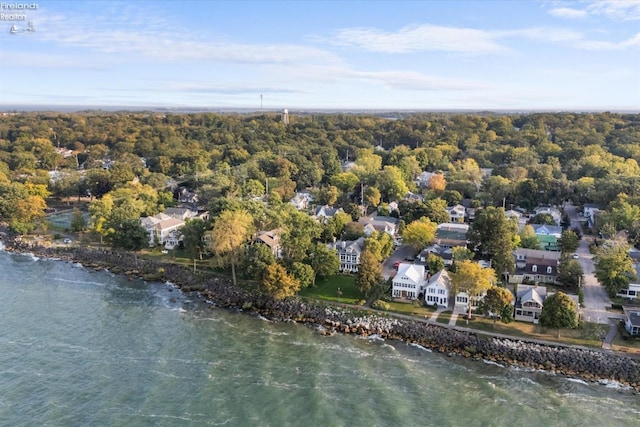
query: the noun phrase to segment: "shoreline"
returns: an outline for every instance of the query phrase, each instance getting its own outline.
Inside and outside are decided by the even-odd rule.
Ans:
[[[504,338],[417,321],[400,319],[338,306],[308,303],[297,299],[277,300],[268,296],[235,287],[229,281],[199,273],[193,273],[186,267],[138,258],[135,254],[81,247],[52,247],[34,246],[18,241],[0,240],[4,244],[6,252],[29,253],[39,257],[79,263],[89,269],[102,270],[150,281],[170,282],[183,292],[197,292],[202,299],[213,307],[247,311],[273,321],[294,322],[324,328],[323,334],[330,335],[338,332],[367,337],[376,336],[383,339],[401,341],[452,356],[456,355],[497,364],[540,370],[593,383],[615,381],[640,393],[640,361],[620,354],[588,349],[576,346],[543,344],[519,338]]]

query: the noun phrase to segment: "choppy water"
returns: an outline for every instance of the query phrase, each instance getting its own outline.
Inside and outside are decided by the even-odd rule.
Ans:
[[[0,252],[0,426],[173,426],[206,425],[247,426],[581,426],[636,426],[640,419],[640,397],[628,389],[565,379],[542,372],[530,372],[436,354],[402,343],[362,339],[339,335],[324,338],[315,330],[295,324],[276,324],[245,315],[210,308],[189,296],[184,296],[167,284],[148,284],[88,270],[74,264]]]

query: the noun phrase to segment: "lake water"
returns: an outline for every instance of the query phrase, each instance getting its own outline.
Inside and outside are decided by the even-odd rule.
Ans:
[[[74,264],[0,252],[0,426],[10,426],[368,426],[637,426],[640,419],[640,396],[616,384],[588,384],[542,372],[526,371],[455,357],[451,358],[400,342],[370,340],[340,335],[325,338],[316,330],[300,325],[268,322],[252,316],[210,308],[194,296],[184,295],[168,284],[149,284],[87,269]]]

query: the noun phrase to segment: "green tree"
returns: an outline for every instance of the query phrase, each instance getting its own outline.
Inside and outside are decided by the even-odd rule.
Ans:
[[[341,192],[345,194],[349,194],[359,182],[358,176],[351,172],[343,172],[335,175],[330,178],[330,183],[338,188]]]
[[[317,243],[312,246],[308,256],[308,260],[314,272],[312,283],[315,287],[316,277],[318,276],[325,277],[337,274],[340,267],[340,261],[336,251],[329,248],[325,245]]]
[[[452,258],[454,263],[459,261],[472,260],[474,256],[473,252],[467,248],[466,247],[456,246],[451,249],[452,253]]]
[[[381,193],[377,188],[372,186],[368,186],[364,193],[364,199],[363,203],[367,208],[370,206],[375,208],[380,204],[381,200]]]
[[[382,282],[382,266],[374,252],[365,250],[360,254],[360,260],[359,269],[356,281],[358,288],[368,296],[370,291],[375,290],[379,287]]]
[[[74,209],[73,211],[70,225],[73,232],[81,232],[85,230],[86,226],[86,221],[83,213],[78,209]]]
[[[517,225],[506,217],[504,208],[487,207],[476,212],[476,217],[467,234],[467,237],[470,242],[472,248],[481,253],[489,254],[491,258],[493,268],[500,275],[513,272],[514,268],[514,261],[512,253],[514,237],[517,231]]]
[[[444,260],[439,256],[433,253],[429,253],[426,258],[426,264],[428,271],[434,274],[441,270],[445,268]]]
[[[513,308],[512,304],[513,300],[513,294],[505,288],[495,286],[491,286],[486,292],[481,304],[481,308],[484,314],[490,315],[491,314],[493,318],[493,324],[495,327],[496,319],[499,316],[504,323],[509,323],[513,318]]]
[[[557,279],[562,285],[566,286],[570,289],[577,290],[583,281],[583,270],[579,261],[568,257],[563,257],[558,266],[558,275]]]
[[[385,166],[382,172],[379,173],[377,181],[377,185],[384,199],[388,201],[398,200],[404,197],[408,193],[408,188],[403,178],[400,170],[394,166]]]
[[[455,295],[459,292],[466,292],[470,298],[468,306],[468,318],[471,319],[471,298],[478,297],[488,290],[496,280],[495,271],[490,268],[483,268],[477,263],[469,260],[456,263],[456,273],[450,273],[452,285],[452,295]]]
[[[271,249],[266,244],[251,244],[244,253],[239,264],[244,276],[255,280],[261,280],[266,269],[270,265],[276,263],[276,258]]]
[[[284,215],[283,219],[285,231],[281,237],[281,245],[285,260],[290,264],[297,261],[302,262],[315,241],[320,237],[322,230],[321,226],[308,215],[287,206],[288,211]]]
[[[287,273],[286,269],[279,264],[275,263],[266,267],[261,283],[262,289],[265,293],[277,299],[283,299],[294,295],[300,290],[300,282]]]
[[[113,247],[130,251],[138,251],[149,245],[149,235],[145,228],[140,224],[139,220],[129,219],[115,225],[113,231],[108,236],[109,241]]]
[[[429,245],[435,237],[435,233],[437,228],[437,224],[432,222],[428,218],[424,217],[407,225],[404,229],[402,235],[404,242],[412,245],[416,250],[420,250]]]
[[[580,240],[577,234],[572,230],[563,230],[561,237],[558,241],[558,245],[562,253],[573,253],[578,249]]]
[[[315,271],[310,265],[303,263],[298,262],[294,262],[292,265],[291,272],[292,276],[299,282],[300,288],[305,288],[313,284],[315,277]]]
[[[535,249],[541,250],[541,244],[539,239],[535,232],[534,228],[530,225],[526,225],[519,234],[520,238],[520,245],[522,248]]]
[[[635,278],[635,270],[633,266],[633,262],[628,253],[628,246],[625,244],[617,243],[610,246],[600,248],[597,253],[595,259],[595,275],[598,280],[603,286],[610,296],[614,296],[623,289],[627,288],[631,280]]]
[[[545,299],[541,314],[540,315],[540,324],[545,327],[554,328],[558,330],[558,339],[560,336],[560,328],[577,328],[578,326],[577,309],[576,304],[569,296],[562,292],[558,292],[549,296]]]
[[[202,255],[205,248],[204,236],[208,228],[208,224],[200,218],[195,218],[193,219],[188,219],[180,230],[182,237],[183,246],[194,260],[196,256],[202,261]]]
[[[530,223],[533,224],[553,225],[557,225],[557,224],[554,218],[551,214],[547,213],[541,213],[536,215],[531,219]]]
[[[249,213],[244,210],[232,211],[222,211],[215,220],[213,229],[210,233],[210,238],[208,244],[210,251],[220,257],[224,257],[231,264],[233,284],[237,286],[236,271],[240,248],[247,240],[253,231],[253,219]]]

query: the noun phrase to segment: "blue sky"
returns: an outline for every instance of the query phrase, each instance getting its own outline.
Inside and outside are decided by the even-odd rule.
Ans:
[[[57,105],[259,108],[262,93],[264,109],[330,108],[414,109],[625,110],[640,111],[640,0],[603,1],[322,1],[85,1],[37,1],[38,10],[8,9],[6,0],[0,14],[24,14],[37,31],[26,31],[27,21],[0,21],[0,105],[50,104]],[[13,34],[9,30],[13,24],[19,32]]]

